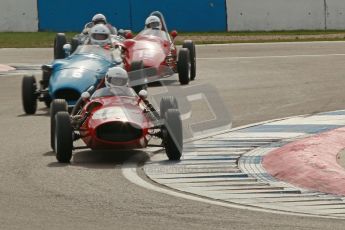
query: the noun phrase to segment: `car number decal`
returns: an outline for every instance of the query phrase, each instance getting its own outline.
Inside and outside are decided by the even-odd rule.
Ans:
[[[81,78],[82,76],[82,71],[77,71],[79,72],[73,72],[72,77],[77,78]]]
[[[97,111],[93,114],[93,119],[105,119],[114,118],[118,119],[122,118],[126,118],[126,115],[122,108],[115,107],[111,107],[113,108],[109,108],[101,109]]]

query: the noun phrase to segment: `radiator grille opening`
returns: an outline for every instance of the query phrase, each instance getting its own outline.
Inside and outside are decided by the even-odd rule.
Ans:
[[[67,101],[77,101],[79,99],[80,95],[80,93],[74,90],[70,89],[61,89],[63,90],[59,90],[55,92],[55,98],[64,99]]]
[[[126,142],[134,140],[140,138],[142,135],[142,129],[138,126],[134,124],[130,123],[118,122],[112,122],[101,125],[97,128],[96,133],[96,134],[98,138],[106,141],[117,142]]]

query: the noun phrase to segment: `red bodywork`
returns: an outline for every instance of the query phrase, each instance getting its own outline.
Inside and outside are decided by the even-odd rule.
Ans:
[[[123,44],[126,50],[125,61],[127,71],[131,71],[131,64],[135,61],[143,61],[144,67],[145,68],[155,67],[158,72],[159,77],[165,74],[167,67],[174,72],[177,72],[177,50],[175,45],[172,41],[169,34],[165,31],[161,30],[146,29],[141,32],[134,38],[125,40]]]
[[[108,96],[92,99],[83,108],[81,115],[85,115],[86,112],[91,113],[80,128],[80,134],[82,139],[89,148],[94,149],[122,149],[145,148],[148,142],[148,130],[152,125],[151,123],[144,114],[144,102],[137,96],[133,97],[121,96]]]

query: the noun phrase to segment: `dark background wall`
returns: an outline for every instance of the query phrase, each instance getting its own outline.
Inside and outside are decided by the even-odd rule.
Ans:
[[[118,28],[131,29],[137,32],[143,28],[145,20],[152,11],[158,10],[162,12],[165,17],[169,30],[175,29],[179,31],[227,31],[226,0],[111,0],[38,0],[39,31],[81,31],[85,23],[90,21],[93,15],[97,13],[103,13],[111,24]]]

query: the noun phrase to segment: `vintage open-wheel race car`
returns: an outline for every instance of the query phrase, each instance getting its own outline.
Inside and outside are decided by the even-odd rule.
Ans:
[[[157,72],[154,74],[163,77],[171,76],[176,73],[178,74],[179,81],[181,85],[189,84],[190,80],[194,80],[196,76],[196,51],[194,42],[190,40],[185,40],[181,48],[178,49],[175,44],[175,38],[178,33],[174,30],[169,34],[163,14],[158,11],[154,11],[149,15],[159,17],[161,24],[161,29],[157,30],[158,29],[145,28],[132,39],[127,39],[122,42],[125,48],[125,56],[124,60],[127,71],[131,70],[132,64],[142,60],[144,69],[149,68],[155,68]]]
[[[106,149],[115,150],[144,148],[150,146],[160,146],[164,147],[169,160],[178,160],[182,157],[183,141],[182,123],[176,99],[171,96],[163,97],[160,102],[160,109],[159,114],[147,99],[147,90],[142,90],[138,96],[132,88],[125,86],[118,87],[108,88],[107,87],[96,90],[92,95],[88,92],[83,93],[81,98],[82,106],[73,110],[71,114],[68,113],[66,100],[61,99],[57,99],[52,102],[51,109],[51,146],[55,151],[58,162],[67,163],[71,160],[73,150],[80,149],[89,148],[93,150]],[[158,138],[162,140],[161,144],[148,144],[152,138]],[[84,142],[85,146],[74,146],[74,142],[80,139]]]

